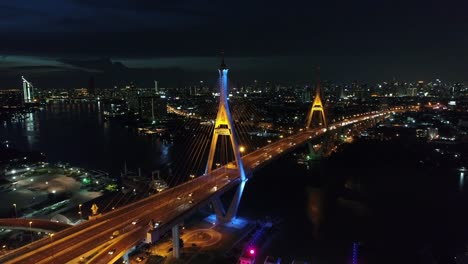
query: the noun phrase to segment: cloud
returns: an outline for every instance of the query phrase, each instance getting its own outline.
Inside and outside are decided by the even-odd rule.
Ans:
[[[2,55],[0,58],[0,67],[4,68],[9,67],[31,66],[38,66],[42,65],[49,66],[60,66],[58,62],[55,59],[46,57],[34,56],[28,56],[6,55]]]
[[[267,1],[194,1],[188,0],[168,1],[146,0],[23,0],[0,3],[0,54],[31,55],[24,60],[9,56],[0,60],[0,68],[23,66],[52,66],[83,74],[117,72],[135,72],[137,68],[176,68],[191,72],[200,71],[207,72],[218,65],[216,56],[222,48],[232,60],[227,64],[233,67],[233,72],[242,70],[255,79],[259,72],[270,72],[270,78],[285,76],[307,78],[309,71],[303,69],[319,63],[337,71],[335,76],[352,76],[372,78],[404,70],[414,74],[419,68],[433,71],[448,69],[464,69],[464,61],[468,55],[466,47],[468,42],[466,18],[463,12],[467,4],[455,5],[441,4],[439,8],[434,8],[433,3],[425,4],[402,1],[341,1],[335,0],[318,2],[294,1],[286,4]],[[443,62],[454,55],[461,61],[453,60],[452,65]],[[123,65],[112,60],[95,58],[117,58]],[[423,62],[420,58],[432,58]]]
[[[43,15],[47,14],[33,7],[26,7],[17,5],[17,3],[15,6],[15,2],[13,2],[6,4],[4,3],[0,4],[0,18],[10,18],[28,16],[43,16]]]
[[[209,7],[211,1],[203,0],[197,1],[195,2],[191,0],[173,1],[165,1],[143,0],[136,1],[130,0],[102,0],[98,1],[90,0],[74,0],[75,3],[85,6],[102,10],[118,10],[132,12],[155,13],[176,15],[177,16],[184,16],[199,17],[208,15],[211,11]]]
[[[120,62],[113,62],[110,58],[90,59],[69,59],[65,58],[63,59],[58,59],[59,62],[69,65],[75,68],[80,69],[86,70],[92,72],[105,72],[120,71],[129,70],[126,66]]]
[[[18,73],[39,74],[47,74],[53,72],[60,72],[67,71],[67,68],[66,68],[55,66],[40,65],[38,66],[21,66],[11,67],[6,69],[5,72],[6,73],[17,75]]]

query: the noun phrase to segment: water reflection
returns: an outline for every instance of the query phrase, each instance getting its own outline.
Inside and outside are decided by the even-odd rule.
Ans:
[[[313,224],[314,230],[314,235],[315,239],[319,239],[319,230],[322,219],[322,205],[323,205],[321,197],[321,190],[316,188],[310,188],[308,191],[308,197],[307,210],[310,220]]]
[[[101,103],[99,100],[97,103],[97,110],[98,114],[97,115],[98,119],[98,123],[102,123],[103,121],[102,119],[103,117],[101,109]]]
[[[57,102],[46,106],[44,110],[28,114],[28,119],[17,122],[7,122],[0,126],[0,137],[4,140],[11,140],[19,150],[35,150],[44,152],[49,162],[65,162],[91,169],[99,169],[108,171],[113,175],[118,176],[126,159],[129,169],[141,168],[144,175],[149,174],[153,169],[157,169],[169,161],[171,148],[154,137],[142,136],[131,129],[125,128],[118,122],[104,121],[101,111],[104,107],[101,102],[93,103],[71,103]]]
[[[28,113],[25,120],[23,121],[26,132],[26,136],[28,144],[28,149],[31,150],[33,149],[33,145],[37,143],[35,142],[36,136],[36,129],[40,128],[39,127],[39,124],[36,119],[36,113]]]

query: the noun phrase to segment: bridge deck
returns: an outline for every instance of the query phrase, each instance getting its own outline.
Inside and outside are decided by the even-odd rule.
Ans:
[[[201,176],[175,187],[112,211],[99,218],[67,229],[55,234],[53,242],[45,238],[18,249],[0,258],[0,263],[50,263],[52,259],[56,263],[66,263],[98,248],[104,248],[103,252],[93,259],[91,263],[108,263],[118,256],[122,255],[124,251],[142,240],[142,235],[149,229],[148,224],[149,220],[162,221],[160,228],[168,228],[176,223],[177,219],[181,219],[201,206],[207,203],[214,197],[238,184],[239,180],[239,175],[238,171],[222,167],[206,175]],[[327,129],[310,129],[272,143],[260,149],[250,153],[242,157],[245,170],[251,173],[263,165],[268,163],[304,143],[325,133]],[[356,117],[345,122],[331,123],[329,127],[334,129],[354,123],[366,121],[371,118],[379,118],[394,110],[378,112]],[[113,240],[109,238],[116,229],[120,231],[122,237],[126,237],[129,239]],[[116,249],[116,255],[111,255],[104,253],[112,249]],[[137,218],[138,220],[135,226],[130,223]]]

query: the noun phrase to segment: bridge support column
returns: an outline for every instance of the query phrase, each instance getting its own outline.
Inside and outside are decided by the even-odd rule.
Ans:
[[[230,204],[227,213],[225,210],[221,200],[220,197],[216,197],[213,201],[213,203],[214,209],[216,214],[217,222],[222,223],[230,222],[232,219],[236,217],[241,198],[242,198],[243,191],[246,183],[246,181],[241,181],[237,188],[236,192]]]
[[[180,231],[178,223],[177,225],[173,226],[172,228],[172,232],[173,250],[173,257],[176,257],[174,258],[179,259],[180,257]]]
[[[218,196],[219,197],[215,197],[212,201],[216,216],[216,220],[217,222],[221,221],[226,213],[220,197]]]
[[[122,257],[124,261],[125,264],[130,264],[130,261],[129,256],[130,250],[126,252]]]
[[[227,213],[225,210],[219,196],[214,198],[213,204],[216,214],[217,222],[227,222],[232,220],[236,216],[245,183],[247,181],[247,177],[243,165],[240,149],[234,124],[229,107],[228,98],[228,69],[224,61],[224,56],[219,69],[219,81],[220,95],[218,111],[214,126],[211,144],[209,151],[207,164],[205,172],[207,175],[213,170],[213,166],[218,140],[221,136],[229,138],[230,143],[234,156],[234,168],[238,170],[239,176],[241,182],[229,207]]]

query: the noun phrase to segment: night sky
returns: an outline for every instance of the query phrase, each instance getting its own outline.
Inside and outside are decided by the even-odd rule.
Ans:
[[[16,88],[20,85],[19,76],[24,75],[35,83],[38,88],[74,88],[86,85],[90,76],[95,76],[98,89],[133,80],[142,86],[151,85],[152,80],[159,80],[162,86],[177,86],[200,80],[212,81],[217,77],[216,69],[219,64],[219,50],[225,50],[227,63],[231,70],[231,78],[236,82],[247,82],[255,79],[294,83],[313,80],[313,68],[320,64],[323,78],[339,82],[355,81],[371,83],[394,79],[407,81],[440,79],[450,81],[467,81],[468,63],[468,1],[386,1],[364,0],[346,1],[219,1],[93,0],[20,0],[16,1],[0,1],[0,88]]]

